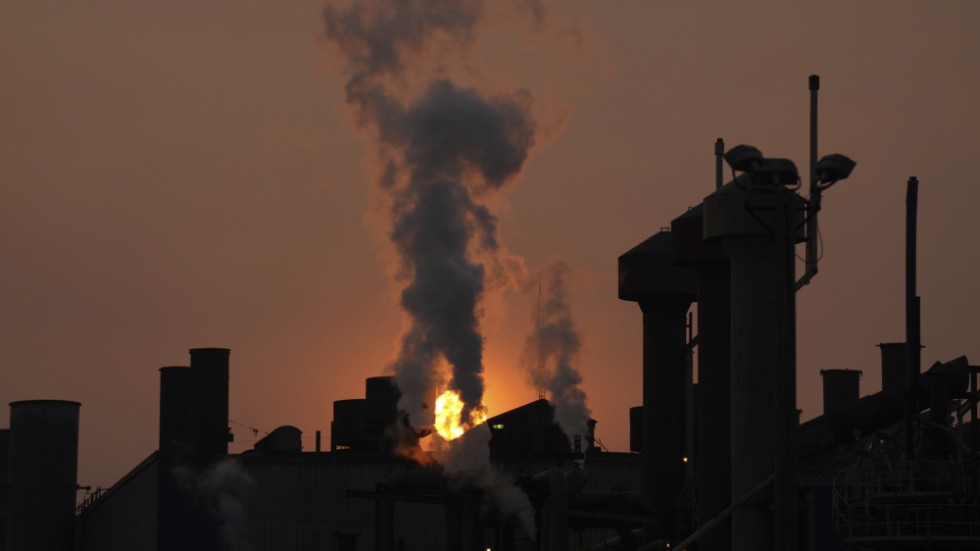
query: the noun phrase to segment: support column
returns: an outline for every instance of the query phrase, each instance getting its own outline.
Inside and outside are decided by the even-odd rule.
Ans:
[[[643,314],[643,433],[642,437],[643,495],[652,502],[665,519],[664,528],[668,537],[681,537],[689,527],[682,526],[675,512],[682,505],[681,492],[684,482],[684,440],[685,414],[684,363],[686,348],[686,313],[695,297],[695,281],[691,270],[674,266],[670,231],[661,231],[619,257],[619,299],[638,302]]]

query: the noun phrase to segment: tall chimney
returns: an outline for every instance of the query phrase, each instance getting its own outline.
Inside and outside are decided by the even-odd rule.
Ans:
[[[861,370],[841,369],[820,370],[823,381],[823,410],[825,414],[859,400],[860,396],[860,378],[862,374]]]
[[[230,350],[222,348],[198,348],[189,350],[191,359],[191,410],[191,442],[196,453],[205,458],[211,458],[227,454],[229,438],[229,362]]]
[[[398,417],[398,402],[401,396],[395,377],[391,376],[368,377],[365,382],[365,393],[363,425],[366,437],[373,447],[382,451],[392,451],[397,442],[388,429],[395,424]]]
[[[643,392],[642,431],[643,493],[660,511],[674,511],[684,482],[685,414],[684,362],[687,349],[686,336],[687,312],[695,297],[695,281],[690,270],[674,266],[670,231],[661,231],[619,257],[619,299],[638,302],[643,315]],[[671,536],[679,536],[676,521],[666,523]]]
[[[0,551],[6,551],[6,538],[8,503],[8,489],[10,480],[9,475],[9,456],[10,452],[9,441],[9,429],[0,429]]]
[[[880,349],[881,355],[881,385],[883,391],[904,391],[907,387],[906,373],[907,351],[905,342],[897,342],[895,343],[881,343],[877,345]]]
[[[77,482],[77,471],[79,416],[80,403],[60,400],[31,400],[10,403],[9,456],[9,504],[7,520],[7,551],[71,551],[73,547]]]
[[[184,366],[170,366],[160,368],[159,441],[159,451],[166,452],[176,450],[189,445],[191,437],[191,420],[190,409],[192,382],[190,369]]]

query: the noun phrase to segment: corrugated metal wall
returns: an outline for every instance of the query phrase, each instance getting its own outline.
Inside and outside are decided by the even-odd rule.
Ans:
[[[587,458],[584,465],[588,478],[585,489],[589,491],[606,491],[621,490],[640,491],[642,487],[643,474],[640,454],[620,453],[600,453]]]
[[[245,501],[248,538],[256,551],[339,551],[339,536],[356,535],[356,550],[373,551],[375,543],[375,500],[346,497],[347,489],[372,491],[393,472],[406,470],[405,462],[389,461],[283,460],[245,458],[245,470],[256,482]],[[396,549],[438,550],[445,548],[444,509],[438,505],[399,502],[395,504],[394,535]]]
[[[347,490],[373,491],[391,474],[415,468],[411,463],[378,455],[340,452],[336,454],[310,454],[277,456],[245,455],[240,457],[244,470],[254,482],[243,495],[245,538],[255,551],[342,551],[341,540],[354,538],[357,551],[373,551],[375,547],[375,500],[347,496]],[[154,551],[157,547],[159,489],[158,484],[159,465],[154,454],[81,514],[76,533],[78,551]],[[399,501],[395,503],[393,529],[394,549],[401,551],[438,551],[446,549],[446,507],[440,504]],[[629,454],[603,454],[585,461],[588,476],[587,491],[638,490],[642,476],[637,458]],[[552,465],[550,461],[513,461],[498,466],[516,476],[537,474]],[[570,533],[569,540],[578,546],[606,540],[616,534],[610,530],[588,529]],[[536,546],[517,529],[514,551],[532,551]],[[496,548],[496,530],[489,528],[485,531],[486,547]]]
[[[640,454],[622,453],[599,453],[587,457],[583,465],[588,477],[584,491],[628,491],[637,492],[641,491],[643,481],[641,458]],[[555,460],[515,460],[501,461],[495,465],[505,472],[515,477],[536,475],[557,464]],[[609,529],[588,528],[588,529],[570,531],[569,540],[576,549],[603,542],[617,536],[615,530]],[[533,541],[518,539],[514,547],[515,551],[530,551],[537,548]],[[566,470],[572,467],[572,463],[566,460],[561,467]],[[488,531],[487,547],[491,547],[491,537],[492,531]],[[516,536],[520,536],[519,529]]]
[[[830,485],[819,485],[804,489],[800,505],[802,520],[800,524],[801,542],[801,550],[806,551],[843,551],[845,547],[844,541],[837,532],[834,523],[832,489]]]
[[[152,551],[156,549],[158,488],[158,463],[154,454],[136,468],[103,496],[81,513],[76,526],[76,551],[120,551],[143,550]]]

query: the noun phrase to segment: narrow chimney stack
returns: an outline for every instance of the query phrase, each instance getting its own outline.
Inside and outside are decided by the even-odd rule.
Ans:
[[[861,370],[841,369],[820,370],[823,381],[823,410],[825,414],[859,400],[860,396],[860,378],[862,374]]]
[[[905,342],[895,342],[893,343],[880,343],[878,346],[881,352],[881,385],[883,391],[904,391],[907,387],[906,370],[907,354]]]
[[[214,457],[228,454],[229,428],[229,362],[230,350],[222,348],[190,348],[191,396],[191,442],[196,453],[205,457]]]
[[[185,366],[169,366],[160,368],[159,441],[159,451],[167,453],[190,445],[191,422],[190,406],[192,382],[190,369]]]

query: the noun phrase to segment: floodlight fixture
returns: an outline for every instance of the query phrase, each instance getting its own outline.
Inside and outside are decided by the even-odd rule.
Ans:
[[[762,183],[772,186],[777,186],[790,187],[799,185],[800,180],[798,172],[794,162],[788,159],[780,159],[763,159],[760,165],[755,169],[754,174],[762,180]]]
[[[746,145],[739,145],[732,148],[724,154],[725,160],[733,170],[745,172],[752,172],[758,168],[762,163],[764,159],[760,150],[754,146]]]
[[[814,168],[814,173],[816,177],[816,187],[820,189],[826,189],[835,183],[848,177],[857,163],[846,156],[839,154],[831,154],[823,157],[818,161]]]

